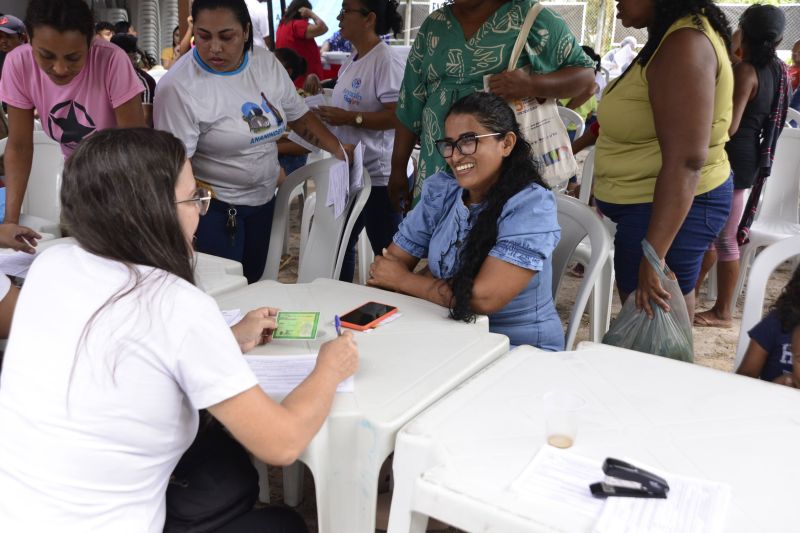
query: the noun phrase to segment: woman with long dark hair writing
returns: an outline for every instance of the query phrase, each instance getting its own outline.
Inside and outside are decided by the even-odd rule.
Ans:
[[[141,128],[101,131],[82,142],[66,163],[61,191],[62,223],[78,243],[54,246],[42,253],[31,269],[17,305],[0,381],[0,458],[0,518],[4,531],[101,531],[162,533],[165,519],[165,495],[171,472],[198,432],[198,410],[205,409],[228,429],[231,435],[261,460],[276,465],[293,463],[327,417],[338,382],[355,372],[359,358],[349,332],[321,347],[314,372],[279,404],[264,394],[241,352],[268,341],[276,324],[273,309],[261,309],[230,330],[214,300],[194,286],[192,240],[202,214],[208,209],[209,193],[197,187],[183,144],[168,133]]]

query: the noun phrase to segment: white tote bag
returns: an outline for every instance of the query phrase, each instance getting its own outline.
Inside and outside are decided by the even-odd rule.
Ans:
[[[515,113],[522,134],[531,145],[534,158],[538,165],[542,177],[547,184],[553,187],[563,183],[577,173],[577,166],[571,147],[571,142],[564,124],[559,115],[556,101],[553,97],[542,101],[532,97],[515,100],[510,104]],[[535,20],[543,6],[537,2],[528,13],[511,54],[508,70],[514,70]],[[488,75],[484,79],[485,89],[488,90]],[[524,67],[528,72],[531,67]]]

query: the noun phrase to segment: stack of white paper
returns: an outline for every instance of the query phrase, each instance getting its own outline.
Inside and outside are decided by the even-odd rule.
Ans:
[[[357,191],[363,188],[363,163],[364,149],[363,144],[359,142],[355,147],[352,164],[347,158],[343,161],[338,161],[331,166],[329,177],[329,185],[326,206],[333,206],[334,217],[338,219],[344,211],[351,191]]]
[[[730,486],[721,483],[661,473],[634,460],[632,463],[665,478],[670,488],[667,499],[616,497],[601,499],[592,497],[589,487],[592,483],[601,481],[605,478],[601,462],[548,446],[544,446],[510,488],[516,492],[550,508],[567,507],[569,512],[597,518],[593,533],[718,533],[723,531],[726,522],[730,496]]]
[[[244,356],[256,376],[262,389],[269,394],[287,394],[299,385],[313,370],[316,363],[317,354],[307,354],[284,356]],[[354,392],[354,381],[352,376],[339,384],[336,392]]]
[[[516,481],[511,486],[512,490],[548,506],[568,506],[569,510],[595,519],[602,510],[604,501],[594,498],[588,488],[590,484],[601,480],[604,476],[601,466],[596,461],[545,445],[540,450]]]
[[[652,533],[716,533],[724,530],[730,498],[730,486],[719,483],[668,474],[663,476],[667,481],[670,488],[667,499],[620,498],[616,497],[608,498],[598,522],[595,527],[595,533],[635,533],[645,531]]]

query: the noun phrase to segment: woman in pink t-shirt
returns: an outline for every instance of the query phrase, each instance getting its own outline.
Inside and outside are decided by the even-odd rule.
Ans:
[[[18,47],[6,57],[0,87],[0,99],[8,105],[9,135],[5,152],[5,167],[6,201],[5,222],[17,224],[32,164],[34,111],[38,112],[44,132],[60,144],[65,157],[69,156],[82,139],[96,131],[116,127],[145,126],[140,96],[143,89],[125,53],[117,47],[101,39],[94,39],[94,24],[91,10],[83,0],[30,0],[26,15],[26,24],[31,44]]]
[[[306,60],[307,66],[306,74],[295,79],[295,86],[299,88],[303,87],[306,78],[311,74],[316,75],[321,80],[323,75],[320,52],[314,38],[325,34],[328,30],[327,26],[311,9],[311,3],[307,0],[293,0],[286,10],[277,30],[276,48],[289,48],[293,50]],[[309,21],[313,21],[312,25]]]

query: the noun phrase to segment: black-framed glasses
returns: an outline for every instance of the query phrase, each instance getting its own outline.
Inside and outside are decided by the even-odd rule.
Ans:
[[[188,199],[175,201],[175,204],[194,202],[198,206],[201,216],[207,214],[212,196],[211,190],[201,187],[197,187],[192,193],[192,197]]]
[[[367,16],[370,12],[371,11],[361,8],[363,9],[355,9],[347,8],[343,6],[340,11],[338,17],[342,17],[348,13],[358,13],[362,15],[363,16]]]
[[[454,141],[447,139],[435,140],[435,147],[442,157],[447,158],[452,157],[455,148],[463,155],[471,155],[476,152],[478,144],[478,139],[486,137],[490,137],[497,136],[502,134],[498,132],[479,135],[469,132],[461,135]]]

